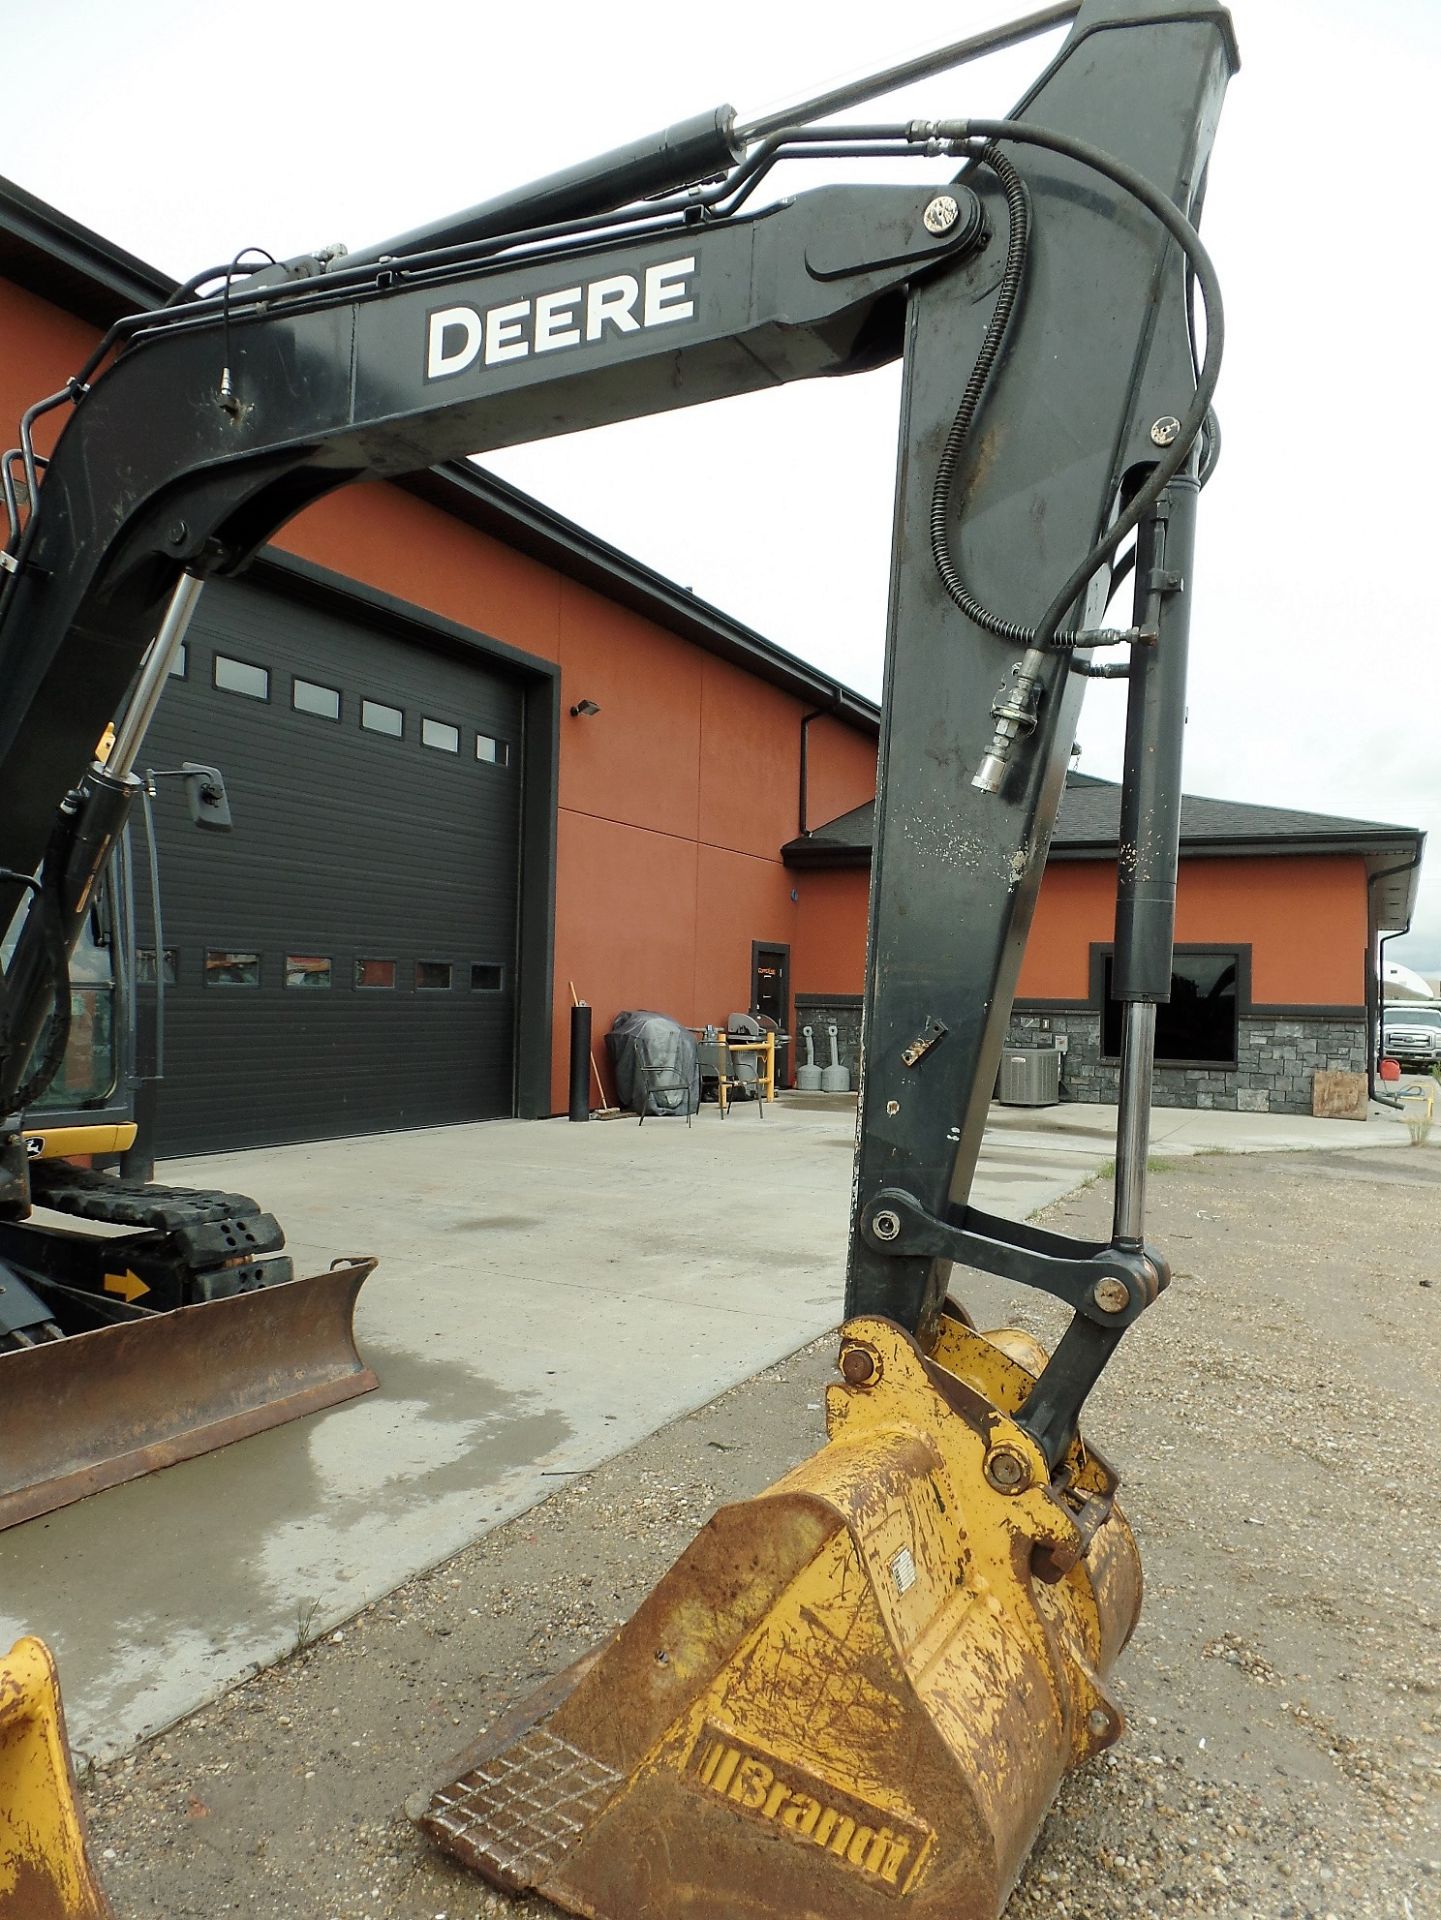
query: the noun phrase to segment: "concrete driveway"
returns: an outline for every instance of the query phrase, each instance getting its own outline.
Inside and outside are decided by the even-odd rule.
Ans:
[[[166,1165],[165,1179],[249,1190],[282,1219],[302,1273],[357,1252],[380,1257],[357,1312],[360,1345],[383,1381],[379,1393],[94,1498],[0,1535],[0,1634],[40,1631],[60,1657],[72,1740],[81,1752],[106,1758],[168,1723],[551,1491],[835,1325],[840,1313],[854,1111],[781,1107],[676,1121],[486,1124],[248,1152]],[[1020,1218],[1092,1177],[1113,1151],[1109,1109],[1072,1106],[1038,1111],[997,1109],[972,1197],[985,1209]],[[1161,1112],[1152,1139],[1159,1153],[1396,1143],[1396,1126]],[[1005,1289],[982,1280],[965,1293],[982,1314],[1002,1315]]]

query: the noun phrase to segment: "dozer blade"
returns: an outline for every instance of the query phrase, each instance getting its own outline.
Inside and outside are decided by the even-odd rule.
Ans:
[[[113,1920],[112,1910],[94,1877],[86,1852],[84,1822],[77,1797],[54,1663],[47,1647],[36,1638],[23,1638],[0,1663],[0,1920]]]
[[[532,1891],[591,1920],[836,1920],[907,1912],[924,1920],[995,1920],[1065,1771],[1115,1740],[1123,1723],[1102,1682],[1139,1614],[1141,1568],[1132,1535],[1113,1502],[1115,1475],[1077,1443],[1054,1486],[1038,1446],[1011,1416],[1032,1386],[1038,1350],[1021,1334],[982,1336],[950,1317],[930,1358],[893,1322],[862,1317],[842,1329],[842,1384],[828,1389],[828,1445],[758,1498],[718,1512],[625,1627],[455,1763],[443,1787],[410,1809],[439,1844],[504,1889]]]
[[[356,1350],[352,1320],[358,1290],[376,1263],[368,1259],[313,1276],[120,1324],[0,1356],[0,1530],[99,1491],[371,1391],[379,1384]]]

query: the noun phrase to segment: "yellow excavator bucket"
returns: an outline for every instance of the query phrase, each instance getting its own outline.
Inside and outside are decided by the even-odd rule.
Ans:
[[[441,1845],[503,1889],[532,1891],[591,1920],[844,1919],[907,1912],[921,1920],[994,1920],[1007,1898],[1064,1772],[1116,1740],[1123,1722],[1103,1679],[1135,1626],[1141,1595],[1139,1558],[1105,1462],[1076,1442],[1057,1476],[1015,1418],[1045,1357],[1023,1333],[979,1334],[952,1313],[929,1355],[887,1319],[855,1318],[842,1329],[841,1383],[828,1390],[826,1447],[756,1499],[719,1511],[624,1628],[454,1762],[442,1787],[410,1810]]]
[[[84,1822],[77,1798],[53,1658],[42,1641],[23,1637],[0,1664],[0,1920],[113,1920],[112,1910],[95,1879],[86,1852]]]

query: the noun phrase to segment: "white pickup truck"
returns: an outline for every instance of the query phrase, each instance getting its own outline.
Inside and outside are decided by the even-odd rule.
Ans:
[[[1412,1069],[1429,1067],[1441,1060],[1441,1003],[1398,1002],[1386,1004],[1383,1009],[1382,1055],[1394,1059],[1403,1067]]]

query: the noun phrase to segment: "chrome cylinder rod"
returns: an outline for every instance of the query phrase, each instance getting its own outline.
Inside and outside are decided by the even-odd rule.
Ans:
[[[788,108],[772,112],[736,127],[737,138],[749,144],[785,128],[799,126],[888,94],[909,83],[934,76],[981,57],[1015,45],[1074,20],[1080,9],[1079,0],[1066,0],[1019,19],[834,88]]]
[[[1119,1247],[1140,1248],[1144,1241],[1146,1181],[1156,1029],[1156,1005],[1149,1002],[1130,1002],[1125,1004],[1119,1096],[1113,1230],[1113,1240]]]
[[[177,583],[160,626],[144,660],[128,706],[117,723],[114,743],[105,763],[108,773],[120,780],[130,773],[144,740],[204,584],[203,579],[186,572]]]

